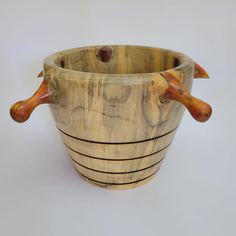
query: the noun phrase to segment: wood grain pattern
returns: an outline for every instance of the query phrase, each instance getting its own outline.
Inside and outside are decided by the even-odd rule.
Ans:
[[[192,80],[195,70],[195,63],[189,58],[179,53],[155,48],[132,46],[116,46],[102,47],[103,46],[76,49],[65,51],[48,58],[45,62],[45,74],[49,82],[49,86],[55,105],[51,105],[51,110],[68,152],[77,170],[88,180],[107,188],[117,189],[135,187],[145,182],[152,177],[146,178],[157,171],[164,157],[173,138],[184,111],[184,106],[174,101],[161,101],[162,96],[168,88],[168,80],[159,72],[168,71],[181,76],[180,80],[190,91],[192,84]]]
[[[51,98],[50,108],[59,132],[74,166],[83,178],[99,186],[114,189],[122,189],[140,186],[152,179],[157,172],[173,139],[182,117],[185,108],[180,103],[186,104],[186,96],[180,99],[172,96],[167,96],[171,86],[170,80],[167,75],[171,74],[185,89],[187,94],[191,90],[193,77],[206,76],[205,71],[190,58],[181,53],[165,49],[137,46],[112,45],[108,46],[100,46],[86,47],[67,50],[49,56],[44,63],[44,70],[38,76],[44,76],[44,80],[48,81],[48,88]]]

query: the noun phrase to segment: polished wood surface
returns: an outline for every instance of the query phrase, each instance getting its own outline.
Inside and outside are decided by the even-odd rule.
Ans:
[[[180,79],[170,72],[164,72],[163,74],[166,79],[167,79],[168,83],[168,88],[165,93],[163,97],[166,99],[174,100],[179,102],[185,106],[188,110],[194,119],[195,119],[200,122],[204,122],[208,120],[210,117],[212,113],[212,109],[211,109],[210,105],[203,101],[192,96],[187,89],[181,82]]]
[[[47,80],[43,80],[43,81],[38,89],[34,94],[33,96],[27,99],[20,101],[19,101],[12,105],[11,109],[10,110],[10,114],[12,118],[13,119],[17,122],[21,123],[27,121],[33,111],[38,105],[51,102],[50,96],[48,90],[48,82]]]
[[[71,49],[51,55],[44,61],[44,71],[39,74],[47,83],[48,98],[45,102],[50,102],[51,111],[60,134],[73,164],[82,177],[95,184],[106,188],[121,189],[139,186],[152,179],[160,167],[182,118],[185,106],[197,121],[206,121],[211,115],[210,105],[190,95],[193,78],[207,77],[206,72],[196,63],[184,54],[169,50],[149,47],[118,45],[110,45],[108,46],[97,46]],[[12,117],[21,121],[26,120],[32,110],[23,108],[19,109],[24,113],[23,119],[19,114]],[[21,103],[30,107],[34,107],[35,103],[31,100]],[[13,111],[19,110],[16,105]]]

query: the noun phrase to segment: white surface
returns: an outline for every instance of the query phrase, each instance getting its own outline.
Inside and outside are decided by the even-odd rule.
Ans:
[[[1,31],[0,44],[1,85],[0,104],[1,119],[0,126],[1,153],[0,160],[0,235],[44,236],[79,235],[88,236],[153,235],[170,236],[174,235],[187,236],[209,236],[236,235],[235,225],[236,215],[236,140],[236,119],[235,96],[236,77],[235,73],[236,59],[236,4],[235,0],[161,1],[140,1],[136,0],[114,1],[45,1],[8,1],[0,1],[0,27]],[[158,174],[150,183],[137,189],[122,191],[111,191],[92,186],[80,178],[70,163],[55,127],[47,106],[41,106],[34,112],[29,121],[23,124],[17,124],[10,119],[8,112],[11,104],[32,94],[41,82],[36,76],[41,69],[45,57],[59,50],[93,44],[126,44],[147,45],[173,49],[183,52],[199,62],[210,74],[212,80],[194,80],[193,94],[211,103],[214,111],[211,121],[203,124],[195,122],[186,112],[170,150]]]

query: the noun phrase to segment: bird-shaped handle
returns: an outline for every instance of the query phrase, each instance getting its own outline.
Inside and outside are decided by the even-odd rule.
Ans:
[[[161,75],[163,75],[167,81],[168,85],[168,87],[163,96],[164,99],[177,101],[183,104],[188,110],[194,119],[200,122],[204,122],[208,120],[210,117],[212,113],[212,109],[210,105],[203,101],[197,98],[192,96],[188,90],[174,73],[169,72],[165,72]],[[199,76],[199,73],[198,75],[195,76]]]
[[[13,120],[14,120],[21,123],[27,121],[35,107],[41,104],[47,103],[51,103],[51,100],[48,89],[48,81],[44,79],[41,84],[37,91],[33,94],[33,96],[27,99],[20,101],[19,101],[12,105],[12,106],[10,109],[10,114]],[[41,77],[42,75],[40,72],[39,76]]]

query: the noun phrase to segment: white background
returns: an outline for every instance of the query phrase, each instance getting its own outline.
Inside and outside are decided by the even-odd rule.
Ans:
[[[236,85],[236,0],[222,0],[150,1],[146,0],[90,1],[51,0],[23,1],[0,0],[0,66],[1,70],[0,99],[0,141],[1,145],[0,164],[0,235],[44,236],[79,235],[88,236],[153,235],[170,236],[174,235],[187,236],[231,236],[236,235],[236,143],[235,139],[236,127],[235,89]],[[46,56],[63,49],[97,44],[130,44],[154,46],[172,49],[183,52],[191,57],[208,71],[211,80],[195,80],[192,93],[198,97],[209,102],[213,108],[212,118],[206,123],[198,123],[186,112],[170,150],[157,176],[145,186],[132,190],[114,191],[102,189],[89,184],[80,178],[70,163],[53,121],[47,105],[43,105],[36,109],[29,121],[23,124],[17,124],[9,118],[9,108],[15,101],[28,97],[34,92],[42,81],[35,76],[41,71],[43,61]]]

